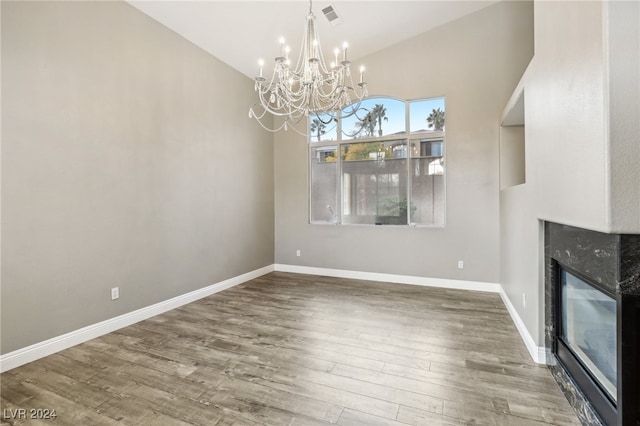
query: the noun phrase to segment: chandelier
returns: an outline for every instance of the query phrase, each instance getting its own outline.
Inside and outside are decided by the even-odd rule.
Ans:
[[[351,63],[348,59],[348,44],[344,42],[342,50],[335,48],[331,64],[327,65],[315,27],[315,16],[312,11],[312,2],[310,2],[301,48],[295,67],[291,67],[290,48],[286,44],[284,38],[280,38],[280,56],[276,57],[273,73],[270,79],[265,78],[263,73],[264,61],[259,60],[259,74],[255,79],[255,87],[259,100],[249,109],[249,117],[257,120],[264,129],[274,132],[288,129],[288,123],[298,123],[305,117],[314,114],[325,124],[336,122],[337,114],[347,106],[351,106],[348,112],[343,111],[343,117],[354,114],[358,109],[362,100],[367,94],[367,85],[364,81],[364,67],[360,68],[359,82],[354,84],[351,71]],[[267,113],[284,118],[283,123],[273,129],[266,127],[262,120]]]

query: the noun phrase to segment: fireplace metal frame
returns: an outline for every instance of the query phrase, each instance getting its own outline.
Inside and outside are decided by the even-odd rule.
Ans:
[[[603,293],[616,300],[616,295],[607,288],[572,268],[560,262],[556,258],[551,258],[552,272],[555,283],[555,316],[556,320],[552,350],[558,361],[576,383],[589,401],[605,425],[612,426],[616,424],[617,418],[617,404],[609,396],[595,377],[563,340],[561,331],[563,327],[561,274],[562,270],[570,273]],[[620,369],[619,360],[616,361],[617,369]],[[616,330],[620,327],[617,325]]]

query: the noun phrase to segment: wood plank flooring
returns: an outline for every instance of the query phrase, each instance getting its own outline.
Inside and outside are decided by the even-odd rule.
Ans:
[[[188,305],[4,373],[1,377],[2,424],[69,425],[311,425],[542,425],[580,425],[571,408],[545,367],[533,363],[498,295],[275,272]],[[31,409],[56,410],[56,420],[20,419],[12,414],[23,408],[29,418]]]

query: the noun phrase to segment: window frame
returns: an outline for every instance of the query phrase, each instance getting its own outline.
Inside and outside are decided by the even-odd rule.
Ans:
[[[446,97],[442,96],[404,100],[393,97],[377,95],[365,98],[365,100],[372,100],[379,99],[403,102],[405,107],[405,132],[380,136],[370,136],[343,140],[342,123],[343,118],[341,112],[337,116],[336,131],[337,139],[314,141],[310,131],[311,120],[315,117],[310,115],[307,121],[307,145],[308,171],[307,175],[308,185],[308,211],[307,220],[310,225],[317,225],[369,227],[384,226],[384,227],[443,228],[447,226],[447,169],[444,165],[442,176],[442,199],[443,219],[441,223],[418,223],[412,222],[411,212],[412,196],[412,176],[411,172],[412,160],[431,158],[445,158],[447,149],[446,138],[446,127],[441,130],[410,132],[410,108],[412,103],[417,102],[442,99],[444,104],[444,110],[446,118]],[[404,141],[406,148],[405,162],[407,185],[406,183],[407,224],[394,224],[344,223],[343,216],[345,194],[343,193],[344,183],[344,173],[342,169],[342,147],[353,144],[398,141]],[[336,203],[335,222],[312,221],[312,211],[313,177],[312,162],[317,160],[313,158],[311,154],[314,149],[334,146],[336,150]],[[412,155],[411,142],[425,140],[442,142],[442,156],[430,156]]]

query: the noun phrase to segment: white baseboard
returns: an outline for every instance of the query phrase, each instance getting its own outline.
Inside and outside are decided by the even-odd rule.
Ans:
[[[415,285],[475,291],[482,291],[498,293],[501,297],[534,362],[544,365],[547,359],[545,347],[538,347],[500,284],[495,283],[443,279],[378,273],[302,266],[282,264],[275,264],[275,271],[287,272],[364,280],[379,281]]]
[[[500,292],[499,293],[506,307],[530,354],[530,355],[535,362],[539,364],[546,364],[547,355],[547,351],[545,347],[537,346],[533,338],[526,327],[506,293],[501,286]]]
[[[275,264],[275,271],[287,272],[316,275],[355,279],[386,282],[453,289],[480,291],[500,293],[501,289],[500,284],[496,283],[456,280],[392,274],[364,272],[360,271],[347,270],[311,267],[281,264]]]
[[[274,271],[274,265],[270,265],[229,279],[220,282],[125,314],[58,336],[0,356],[0,372],[4,372],[95,338],[187,304]]]
[[[278,264],[273,264],[223,281],[119,316],[34,344],[0,356],[0,372],[4,372],[103,335],[163,313],[274,271],[297,273],[385,282],[454,289],[493,292],[500,295],[533,360],[537,363],[544,364],[547,360],[545,347],[538,347],[500,284],[493,283],[444,279],[357,271]]]

